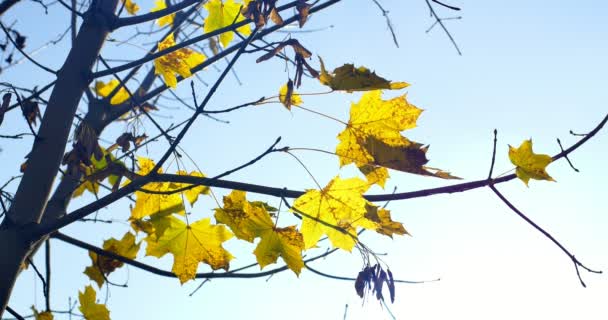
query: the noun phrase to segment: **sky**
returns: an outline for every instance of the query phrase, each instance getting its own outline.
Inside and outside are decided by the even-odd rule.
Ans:
[[[557,137],[568,147],[579,139],[568,132],[586,133],[607,114],[608,30],[604,15],[608,6],[604,1],[450,1],[464,10],[459,12],[437,9],[442,17],[462,15],[462,19],[445,21],[463,53],[460,57],[439,27],[426,32],[433,22],[423,1],[381,1],[392,21],[400,48],[394,45],[382,14],[371,0],[344,1],[312,17],[304,29],[321,31],[291,34],[331,68],[347,63],[366,66],[385,78],[412,84],[405,91],[384,93],[385,98],[407,93],[408,100],[424,110],[416,128],[403,133],[409,138],[429,145],[429,165],[447,170],[467,181],[487,178],[492,150],[493,130],[499,131],[495,173],[513,172],[508,157],[508,145],[518,146],[523,140],[532,138],[537,153],[558,154]],[[606,319],[607,276],[581,272],[588,288],[581,287],[572,262],[559,248],[513,213],[487,188],[471,191],[389,203],[393,218],[403,223],[412,236],[388,238],[368,233],[361,240],[380,254],[397,279],[416,281],[439,279],[430,283],[397,285],[396,302],[381,306],[372,296],[363,301],[355,293],[353,282],[328,279],[304,270],[299,277],[289,272],[254,280],[219,279],[208,282],[192,295],[200,280],[180,285],[176,279],[162,278],[128,266],[111,275],[113,283],[128,283],[128,288],[104,287],[97,295],[108,304],[113,319],[197,319],[201,318],[248,319],[484,319]],[[516,180],[497,186],[518,208],[560,240],[581,262],[593,269],[608,271],[608,209],[605,190],[608,135],[604,130],[570,156],[578,174],[562,159],[546,169],[557,182],[532,181],[528,187]],[[287,111],[277,103],[237,111],[221,118],[231,124],[200,118],[181,146],[209,176],[240,165],[263,151],[280,135],[284,146],[333,150],[342,125],[299,110]],[[288,76],[279,60],[255,64],[256,54],[242,58],[234,68],[242,85],[232,76],[221,86],[207,108],[217,109],[275,94]],[[65,310],[89,282],[82,272],[90,262],[86,251],[52,240],[53,308]],[[293,159],[284,155],[273,155],[233,175],[229,179],[292,189],[314,188],[314,182]],[[27,34],[30,48],[38,48],[64,30],[69,21],[63,7],[51,6],[48,16],[35,2],[16,5],[12,14],[2,18],[4,24],[16,22]],[[100,211],[97,216],[115,220],[112,224],[78,223],[61,231],[99,246],[109,237],[119,237],[128,230],[129,203],[125,201]],[[40,309],[45,305],[40,283],[31,269],[21,274],[9,305],[25,315],[33,303]],[[358,101],[360,94],[339,93],[330,95],[304,96],[304,106],[347,121],[350,103]],[[352,168],[339,169],[338,159],[323,154],[301,151],[297,155],[322,185],[338,173],[345,178],[357,174]],[[360,254],[340,252],[310,265],[317,269],[337,276],[354,277],[363,268]],[[368,193],[401,192],[448,185],[454,182],[394,172],[384,191],[376,186]],[[14,175],[32,142],[2,140],[0,182]],[[24,63],[0,73],[0,80],[23,86],[43,85],[52,78]],[[59,45],[42,49],[35,56],[47,66],[60,67],[70,43],[63,41]],[[166,125],[180,121],[189,114],[167,99],[156,115]],[[135,46],[110,44],[102,52],[107,59],[137,57],[144,52]],[[253,262],[252,247],[233,240],[225,245],[237,257],[234,267]],[[25,131],[23,122],[15,112],[0,126],[0,135]],[[216,205],[209,197],[192,210],[200,217],[209,216]],[[139,255],[138,260],[170,269],[173,258],[156,259]],[[325,91],[309,78],[299,90],[304,93]],[[111,141],[125,129],[124,123],[112,126],[104,138]],[[166,145],[161,141],[141,154],[155,158]],[[210,67],[202,77],[210,82],[218,72]],[[251,199],[267,201],[277,207],[277,199],[251,195]],[[72,211],[93,198],[74,200]],[[306,252],[310,255],[326,251],[324,247]],[[33,261],[42,267],[42,253]],[[199,83],[200,96],[208,89]],[[49,32],[41,32],[39,24],[48,27]],[[120,32],[111,38],[125,39]],[[143,9],[152,6],[140,0]],[[38,18],[39,26],[28,22]],[[227,191],[216,190],[219,197]]]

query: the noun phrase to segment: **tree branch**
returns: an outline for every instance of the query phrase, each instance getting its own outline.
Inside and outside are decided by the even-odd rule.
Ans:
[[[552,241],[556,245],[570,258],[574,265],[576,270],[577,275],[582,286],[586,288],[586,285],[582,279],[579,271],[579,267],[591,273],[601,274],[603,272],[590,269],[584,265],[571,253],[557,240],[550,234],[548,232],[538,225],[519,210],[505,197],[497,190],[493,184],[488,185],[492,191],[514,212],[546,237]]]
[[[55,232],[51,237],[65,242],[84,249],[95,252],[95,253],[124,263],[145,271],[165,277],[178,278],[173,272],[160,269],[119,255],[102,249],[87,243],[58,232]],[[247,279],[264,277],[288,270],[288,268],[285,264],[285,266],[261,272],[251,273],[238,273],[237,270],[242,270],[242,268],[234,271],[220,272],[197,273],[194,278],[201,279],[228,278],[243,278]],[[338,250],[337,249],[333,249],[324,253],[308,259],[305,259],[304,262],[311,262],[325,257]]]

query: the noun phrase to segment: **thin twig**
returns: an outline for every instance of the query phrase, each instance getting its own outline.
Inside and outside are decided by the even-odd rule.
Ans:
[[[438,16],[429,0],[425,0],[426,3],[430,11],[432,17],[434,17],[436,21],[435,23],[439,24],[446,34],[452,43],[454,47],[457,51],[459,55],[463,55],[455,40],[443,22],[443,19]]]
[[[568,156],[564,156],[571,168],[576,172],[580,172],[579,169],[575,168]],[[560,148],[563,153],[564,151],[564,149],[559,138],[557,138],[557,141]]]
[[[587,287],[582,278],[579,271],[579,267],[591,273],[601,274],[603,272],[590,269],[584,265],[571,253],[557,240],[550,234],[548,232],[538,225],[519,210],[505,197],[499,192],[493,184],[488,185],[492,191],[514,212],[546,237],[552,241],[556,245],[570,258],[574,265],[576,270],[577,275],[582,286]]]
[[[494,134],[493,147],[491,164],[488,176],[488,180],[490,180],[492,177],[495,161],[496,154],[497,140],[497,129],[494,129],[493,134]]]
[[[397,48],[399,48],[399,44],[396,35],[391,21],[388,15],[389,11],[385,10],[380,3],[376,0],[372,0],[380,10],[385,18],[387,25],[392,36],[393,41]]]
[[[19,52],[31,62],[35,65],[48,72],[56,75],[57,71],[51,69],[39,63],[28,55],[20,46],[16,44],[14,40],[11,36],[9,32],[5,27],[3,23],[0,22],[0,26],[3,31],[8,39]]]

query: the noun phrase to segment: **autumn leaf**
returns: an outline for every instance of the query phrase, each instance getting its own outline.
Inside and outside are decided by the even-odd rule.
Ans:
[[[370,183],[378,183],[381,187],[389,176],[387,171],[374,168],[383,167],[411,173],[446,178],[457,178],[441,170],[424,166],[428,161],[426,154],[427,148],[402,136],[401,131],[414,128],[417,120],[422,110],[409,103],[404,95],[388,100],[381,99],[381,90],[374,90],[363,94],[359,102],[351,105],[350,118],[345,129],[338,135],[339,143],[336,148],[336,153],[339,157],[341,166],[354,163],[366,177]]]
[[[190,224],[187,224],[174,216],[169,216],[161,222],[168,224],[161,236],[151,235],[144,239],[147,243],[146,254],[160,258],[170,252],[174,258],[172,270],[177,276],[182,284],[187,281],[195,278],[196,272],[200,262],[206,263],[214,270],[222,268],[228,271],[229,265],[229,261],[234,257],[222,247],[222,243],[231,238],[232,234],[222,225],[211,225],[209,217]]]
[[[209,188],[205,186],[191,186],[190,184],[169,182],[152,182],[147,184],[135,192],[135,205],[131,211],[131,220],[139,220],[150,215],[169,215],[174,213],[182,215],[185,214],[184,198],[188,201],[191,206],[195,203],[200,195],[205,195],[209,193]],[[145,176],[154,168],[155,164],[151,159],[139,156],[138,161],[139,171],[136,173],[141,176]],[[189,173],[183,170],[179,170],[176,174],[185,176],[204,177],[203,173],[197,171],[193,171]],[[163,172],[161,167],[159,173]]]
[[[175,73],[185,78],[192,76],[191,69],[202,63],[206,58],[204,55],[188,48],[180,48],[180,49],[164,55],[154,60],[155,74],[158,74],[162,76],[167,86],[174,88],[177,86],[177,79]],[[173,34],[170,34],[158,44],[158,52],[172,47],[176,45]]]
[[[393,234],[403,235],[408,233],[401,223],[393,221],[390,215],[390,211],[367,203],[365,218],[376,223],[377,225],[376,232],[381,234],[386,235],[392,238]]]
[[[181,214],[185,214],[185,208],[181,194],[175,190],[181,189],[179,184],[164,182],[153,182],[145,185],[139,190],[135,192],[136,201],[134,206],[131,211],[131,219],[140,219],[144,217],[156,214],[161,215],[169,215],[173,213]],[[155,166],[154,162],[150,159],[142,157],[138,157],[138,164],[140,169],[136,174],[143,176],[147,175]],[[162,173],[162,169],[159,169],[159,173]]]
[[[139,9],[140,9],[138,5],[131,0],[122,0],[123,3],[125,8],[130,15],[135,15]]]
[[[242,191],[234,190],[228,195],[223,197],[224,207],[215,209],[215,218],[218,223],[222,223],[228,225],[237,238],[251,242],[257,237],[260,237],[265,230],[273,228],[274,224],[270,216],[264,207],[260,205],[255,205],[246,200],[246,193]]]
[[[314,247],[323,234],[327,235],[333,246],[344,250],[351,251],[357,240],[357,227],[375,230],[377,224],[365,218],[367,201],[362,196],[368,189],[370,184],[358,178],[342,179],[337,175],[326,187],[320,190],[312,189],[296,199],[293,205],[293,210],[303,216],[301,231],[304,237],[305,249]]]
[[[117,269],[123,266],[123,262],[105,256],[97,255],[95,252],[89,251],[89,255],[92,261],[92,265],[87,267],[84,272],[89,278],[97,283],[101,289],[107,275],[108,275]],[[129,259],[135,259],[140,247],[140,243],[136,243],[135,237],[132,233],[128,232],[124,234],[121,240],[113,238],[104,241],[103,250],[111,252]]]
[[[156,22],[160,27],[167,25],[172,26],[174,21],[175,13],[174,13],[162,17],[156,20]],[[164,0],[156,0],[155,3],[155,7],[150,10],[150,12],[154,12],[162,10],[167,8],[166,1]]]
[[[289,268],[297,274],[299,274],[304,264],[302,258],[302,251],[304,247],[303,237],[301,233],[296,230],[295,226],[291,226],[284,228],[277,228],[272,220],[270,215],[267,210],[267,206],[259,202],[250,202],[246,200],[246,193],[242,191],[233,190],[228,196],[223,197],[224,207],[215,209],[215,217],[218,222],[228,225],[237,238],[252,242],[255,238],[260,237],[261,239],[254,251],[254,253],[261,268],[277,261],[278,257],[282,257]]]
[[[358,167],[358,168],[365,176],[368,183],[372,184],[376,184],[383,188],[385,187],[385,184],[389,177],[389,173],[386,167],[370,165],[369,163]]]
[[[519,179],[521,179],[527,186],[530,179],[556,181],[544,170],[552,161],[551,156],[544,154],[535,154],[532,149],[532,139],[524,140],[518,149],[509,145],[509,159],[516,167],[516,174]]]
[[[304,264],[302,257],[302,252],[304,245],[303,235],[293,226],[282,228],[271,228],[262,233],[261,240],[254,251],[257,261],[261,268],[276,262],[279,256],[283,259],[288,267],[298,275],[299,275]]]
[[[210,0],[203,6],[209,13],[204,23],[204,32],[207,33],[220,29],[241,21],[246,18],[240,14],[241,6],[246,7],[249,1],[247,0],[243,3],[237,2],[233,0],[227,0],[223,4],[221,0]],[[219,34],[220,42],[225,49],[233,39],[235,32],[229,31]],[[237,28],[237,31],[242,35],[249,35],[251,31],[249,24]]]
[[[96,81],[95,86],[95,91],[99,96],[104,97],[108,97],[110,94],[120,83],[117,79],[111,79],[107,84],[102,81]],[[130,98],[130,95],[124,87],[121,87],[115,95],[114,95],[110,101],[110,104],[115,105],[121,104]]]
[[[401,89],[410,85],[403,82],[392,82],[377,75],[365,67],[361,66],[356,68],[353,64],[345,64],[342,66],[335,69],[332,73],[328,73],[322,60],[319,56],[321,68],[321,73],[319,76],[319,81],[324,85],[328,86],[333,90],[343,90],[348,92],[359,91],[367,91],[379,89]]]
[[[415,142],[406,145],[398,146],[392,146],[374,137],[368,137],[363,145],[365,149],[369,151],[374,157],[373,164],[392,169],[419,175],[432,176],[445,179],[461,179],[443,170],[426,166],[429,160],[427,159],[426,154],[428,147]]]
[[[110,153],[108,153],[106,149],[100,147],[101,156],[99,160],[94,155],[91,155],[90,160],[91,166],[84,166],[84,175],[81,179],[80,183],[72,194],[72,198],[76,198],[82,195],[85,190],[97,196],[99,189],[99,182],[107,179],[108,183],[113,186],[119,181],[120,177],[113,174],[102,175],[105,177],[98,179],[90,178],[108,168],[108,160],[121,166],[125,166],[122,162],[118,160]]]
[[[191,206],[198,200],[199,195],[205,195],[209,194],[209,187],[200,185],[201,186],[195,186],[182,192],[188,201]],[[178,175],[198,177],[202,178],[206,176],[200,172],[196,171],[191,171],[193,172],[188,173],[182,170],[178,170],[177,173]],[[188,184],[178,184],[179,189],[185,188],[191,185]]]
[[[293,104],[297,106],[303,103],[301,96],[294,92],[293,87],[293,81],[289,80],[286,84],[281,87],[279,91],[279,101],[290,111]]]
[[[31,309],[33,313],[34,317],[35,320],[54,320],[54,318],[53,314],[49,311],[40,312],[33,306],[32,305]]]
[[[100,304],[96,303],[96,291],[89,285],[85,287],[84,292],[79,292],[79,302],[80,304],[79,309],[82,314],[86,320],[110,320],[109,312],[105,304]]]

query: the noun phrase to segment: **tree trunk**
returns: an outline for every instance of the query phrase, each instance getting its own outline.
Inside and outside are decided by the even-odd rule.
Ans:
[[[0,227],[0,242],[2,246],[0,253],[0,318],[8,303],[13,286],[20,272],[22,263],[40,239],[25,239],[21,229],[41,221],[53,183],[58,171],[65,150],[74,116],[81,98],[88,85],[88,76],[104,42],[110,30],[109,26],[115,17],[114,13],[118,0],[100,0],[93,2],[92,6],[86,14],[78,35],[62,67],[57,74],[57,81],[51,95],[36,139],[28,159],[27,168],[22,178],[9,211]]]

